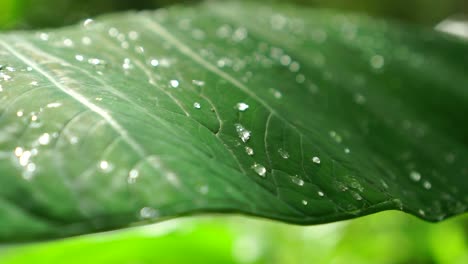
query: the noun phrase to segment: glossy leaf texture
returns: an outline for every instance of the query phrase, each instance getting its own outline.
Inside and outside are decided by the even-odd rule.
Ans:
[[[242,3],[208,3],[192,7],[174,7],[153,12],[119,14],[85,21],[79,26],[40,32],[14,32],[0,36],[0,241],[16,241],[66,236],[119,228],[138,223],[152,222],[187,214],[205,212],[233,212],[259,216],[300,224],[315,224],[351,218],[387,209],[399,209],[430,221],[438,221],[466,211],[468,202],[467,135],[468,94],[466,69],[468,58],[468,44],[435,31],[346,14],[282,5],[266,6]]]

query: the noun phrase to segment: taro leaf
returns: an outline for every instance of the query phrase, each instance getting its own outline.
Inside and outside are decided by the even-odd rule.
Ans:
[[[250,4],[211,4],[188,8],[178,7],[152,12],[111,15],[94,21],[86,20],[83,25],[46,32],[15,32],[0,36],[1,85],[0,92],[0,241],[15,241],[73,235],[111,229],[198,212],[237,212],[301,224],[315,224],[351,218],[387,209],[399,209],[430,221],[437,221],[466,211],[468,202],[467,135],[468,92],[467,83],[468,44],[430,30],[349,15],[280,5],[267,7]]]

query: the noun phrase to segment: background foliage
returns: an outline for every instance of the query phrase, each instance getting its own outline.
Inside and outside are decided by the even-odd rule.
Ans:
[[[192,4],[201,1],[197,0],[103,0],[97,1],[93,0],[2,0],[0,3],[0,29],[13,28],[31,28],[54,27],[73,23],[87,17],[109,12],[132,9],[153,9],[176,3],[188,3]],[[381,0],[377,1],[373,0],[290,0],[290,2],[302,5],[348,10],[370,14],[375,16],[393,18],[428,25],[432,25],[451,15],[463,15],[468,13],[468,1],[462,0],[446,0],[442,1],[426,0]],[[279,0],[265,0],[261,2],[276,2]]]
[[[405,264],[441,263],[446,264],[462,264],[468,262],[468,217],[464,216],[448,220],[438,224],[429,224],[399,212],[384,212],[348,221],[323,225],[304,227],[242,217],[197,217],[183,218],[145,227],[68,239],[36,245],[29,245],[13,248],[7,248],[0,252],[0,264],[20,264],[33,263],[37,264],[62,263],[72,264],[85,263],[115,264],[156,263],[218,263],[287,264],[325,263],[342,264],[384,264],[388,263]]]

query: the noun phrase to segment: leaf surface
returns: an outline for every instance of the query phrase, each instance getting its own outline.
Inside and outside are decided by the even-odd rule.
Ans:
[[[468,45],[464,42],[433,31],[351,15],[279,5],[265,7],[254,4],[211,4],[192,7],[175,7],[151,12],[118,14],[84,22],[79,26],[41,32],[14,32],[0,36],[0,228],[0,241],[13,241],[66,236],[124,227],[134,223],[151,222],[197,212],[237,212],[301,224],[315,224],[351,218],[387,209],[403,210],[429,221],[438,221],[466,211],[468,200],[467,138],[468,78],[466,74]]]

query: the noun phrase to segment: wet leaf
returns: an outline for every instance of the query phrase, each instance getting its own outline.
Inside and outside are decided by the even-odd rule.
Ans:
[[[118,228],[199,212],[236,212],[301,224],[315,224],[351,218],[387,209],[399,209],[430,221],[438,221],[466,211],[468,200],[467,138],[468,78],[466,71],[468,44],[437,32],[350,15],[279,5],[265,7],[251,4],[212,4],[193,7],[176,7],[153,12],[118,14],[84,22],[78,26],[42,32],[14,32],[0,37],[0,239],[6,242],[74,235]]]

